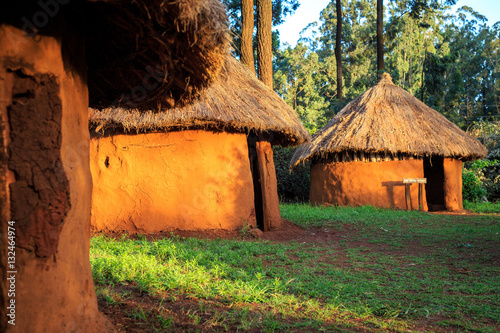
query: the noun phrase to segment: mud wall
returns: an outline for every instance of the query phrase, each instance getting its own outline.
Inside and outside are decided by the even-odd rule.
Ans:
[[[6,230],[6,222],[11,219],[16,221],[16,263],[15,296],[8,301],[15,300],[15,326],[6,324],[7,317],[2,306],[2,330],[21,332],[105,332],[105,321],[98,312],[89,261],[91,180],[89,164],[89,137],[87,127],[87,108],[88,98],[85,78],[77,73],[85,73],[83,41],[77,34],[72,35],[74,44],[62,51],[63,36],[36,35],[28,38],[21,29],[3,24],[0,28],[0,81],[2,93],[0,108],[2,115],[2,139],[7,148],[8,170],[2,169],[2,187],[7,198],[7,209],[2,210],[2,235]],[[60,27],[54,30],[72,34],[59,17],[54,24]],[[8,290],[2,277],[2,293],[4,301]],[[6,238],[2,237],[0,247],[6,248]],[[5,258],[1,258],[4,270]],[[81,71],[74,71],[78,65]]]
[[[91,139],[91,169],[94,186],[92,200],[92,230],[115,231],[126,231],[130,233],[150,233],[175,229],[184,230],[215,229],[236,229],[246,224],[256,226],[252,177],[249,164],[247,143],[245,134],[234,134],[191,130],[178,132],[131,135],[118,135],[103,137],[96,136]]]
[[[451,211],[457,211],[463,209],[462,193],[462,161],[455,159],[449,158],[445,158],[443,162],[444,176],[444,198],[446,210]]]
[[[406,209],[405,196],[405,186],[402,182],[403,178],[424,178],[424,173],[422,160],[409,160],[405,161],[388,161],[367,163],[363,162],[353,162],[322,164],[314,164],[311,168],[311,180],[310,201],[313,205],[326,203],[344,206],[354,206],[371,205],[377,207]],[[412,184],[411,189],[412,209],[418,209],[418,185]],[[424,203],[423,208],[427,211],[427,205],[425,201],[425,186],[423,196]]]
[[[259,178],[261,186],[262,196],[263,222],[263,230],[267,231],[273,228],[277,228],[281,226],[281,219],[279,205],[279,199],[277,189],[277,181],[275,167],[273,157],[273,151],[270,142],[266,141],[256,141],[256,155],[259,172]]]

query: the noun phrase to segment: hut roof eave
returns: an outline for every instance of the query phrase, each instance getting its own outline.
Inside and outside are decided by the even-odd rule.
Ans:
[[[174,129],[204,128],[211,129],[229,129],[240,132],[248,132],[253,131],[270,134],[269,140],[275,144],[288,145],[298,145],[308,141],[310,136],[292,109],[273,91],[260,81],[246,68],[229,55],[217,80],[200,95],[198,99],[191,104],[157,112],[152,111],[142,112],[134,108],[120,107],[106,108],[98,110],[90,108],[90,128],[95,131],[105,128],[121,129],[125,132],[141,132],[166,131]]]

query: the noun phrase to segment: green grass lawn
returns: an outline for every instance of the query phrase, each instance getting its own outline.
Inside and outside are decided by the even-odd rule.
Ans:
[[[500,202],[494,203],[487,202],[473,203],[466,201],[464,201],[464,208],[471,211],[471,212],[478,213],[493,213],[500,214]]]
[[[102,236],[94,237],[91,242],[91,263],[98,296],[109,308],[122,307],[128,317],[155,331],[307,331],[362,331],[371,332],[456,331],[497,332],[500,328],[500,264],[499,260],[500,236],[499,217],[494,215],[469,216],[437,215],[427,213],[385,210],[368,207],[353,208],[313,207],[303,204],[282,204],[282,217],[306,229],[304,241],[274,242],[258,240],[205,240],[175,237],[152,241],[143,238],[114,240]],[[331,235],[330,241],[315,241],[313,235]],[[147,307],[143,298],[148,296]]]

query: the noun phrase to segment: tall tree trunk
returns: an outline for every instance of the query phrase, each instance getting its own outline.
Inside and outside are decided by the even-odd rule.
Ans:
[[[424,59],[422,65],[422,69],[421,82],[422,80],[421,87],[421,101],[425,103],[424,101],[425,83],[425,73],[426,55],[427,51],[425,51],[424,54]]]
[[[402,81],[401,86],[404,90],[405,88],[406,73],[404,70],[402,76]],[[403,62],[406,63],[407,59],[406,48],[404,51]]]
[[[483,103],[482,107],[483,111],[482,109],[483,116],[486,116],[487,114],[487,102],[486,98],[487,90],[486,83],[486,79],[484,76],[482,79],[482,103]]]
[[[377,71],[379,78],[380,78],[384,70],[384,49],[383,26],[383,0],[377,0]]]
[[[342,54],[341,49],[342,27],[342,17],[341,0],[336,0],[337,23],[336,40],[335,53],[337,68],[337,95],[340,102],[342,102],[343,98],[342,87],[343,86],[342,79]]]
[[[272,69],[272,0],[257,0],[257,51],[258,73],[259,79],[272,89],[273,84]]]
[[[256,144],[257,158],[257,162],[259,166],[259,180],[261,184],[262,196],[263,218],[263,229],[267,230],[281,226],[281,219],[279,207],[279,198],[277,190],[277,183],[271,143],[272,141],[272,136],[264,132],[259,134]],[[273,84],[272,61],[272,0],[257,0],[257,53],[258,75],[259,79],[272,89]]]
[[[107,332],[106,326],[107,320],[99,313],[89,258],[92,180],[89,166],[88,95],[83,31],[70,13],[73,9],[61,6],[59,14],[49,22],[46,31],[52,31],[51,37],[42,32],[32,39],[21,28],[6,24],[0,24],[0,111],[0,212],[1,216],[0,259],[0,332]],[[8,10],[13,22],[20,22],[22,13]],[[71,65],[66,67],[65,59],[71,59]],[[9,226],[11,239],[6,238]],[[27,12],[32,10],[29,4]]]
[[[409,62],[409,69],[408,78],[409,82],[408,89],[412,95],[413,93],[413,67],[412,69],[413,63],[413,57],[410,57]]]
[[[255,63],[253,49],[253,40],[254,18],[254,9],[253,0],[242,0],[242,18],[241,41],[241,63],[245,65],[255,74]]]

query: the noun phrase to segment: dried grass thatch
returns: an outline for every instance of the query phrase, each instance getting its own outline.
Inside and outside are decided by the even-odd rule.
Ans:
[[[182,107],[178,107],[160,112],[140,112],[136,109],[110,108],[100,110],[90,109],[90,129],[97,132],[108,129],[129,132],[148,132],[195,128],[248,132],[253,130],[259,133],[267,133],[272,144],[293,145],[301,144],[309,140],[309,135],[293,111],[275,92],[260,81],[245,67],[229,55],[216,82],[202,92],[201,96],[193,104]]]
[[[179,104],[186,103],[196,96],[200,89],[206,87],[217,77],[229,48],[229,40],[226,11],[219,0],[89,0],[84,3],[87,23],[87,59],[89,68],[88,81],[91,106],[102,107],[133,104],[146,108],[167,108]]]
[[[320,130],[314,134],[311,142],[298,148],[291,161],[291,168],[295,168],[299,164],[310,160],[315,161],[322,161],[345,160],[342,155],[364,155],[377,154],[385,159],[388,156],[404,159],[409,156],[418,157],[435,155],[466,160],[478,159],[486,156],[487,151],[477,140],[466,133],[439,113],[426,105],[405,90],[393,84],[389,74],[385,74],[378,84],[361,95],[346,106]]]

